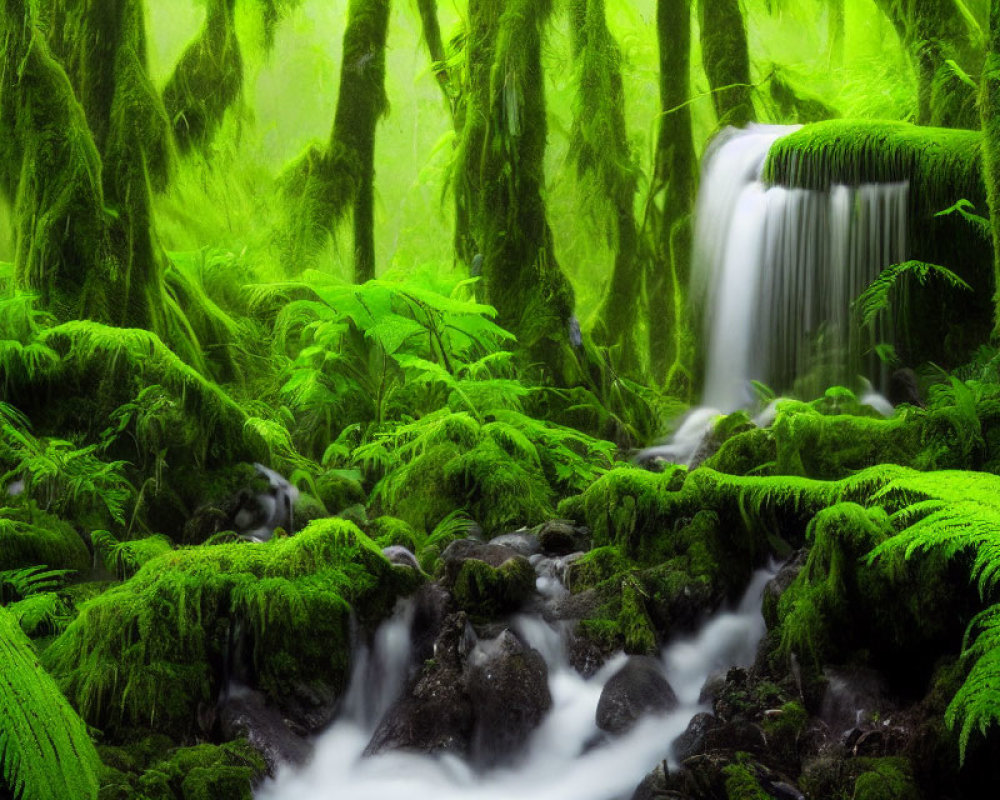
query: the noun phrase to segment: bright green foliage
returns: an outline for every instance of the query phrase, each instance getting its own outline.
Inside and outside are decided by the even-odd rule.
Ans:
[[[959,198],[966,198],[979,208],[983,203],[981,152],[982,137],[979,132],[918,127],[902,123],[837,120],[809,125],[777,141],[769,152],[764,177],[768,182],[789,187],[824,190],[835,184],[855,185],[876,182],[909,181],[911,193],[919,213],[917,218],[928,217],[951,205]]]
[[[173,550],[173,543],[166,537],[159,534],[136,540],[119,542],[107,531],[94,531],[91,536],[96,556],[101,559],[107,569],[117,575],[119,579],[125,580],[132,576],[148,561]]]
[[[317,521],[296,537],[273,540],[265,545],[231,544],[174,551],[147,562],[131,580],[83,605],[79,616],[45,653],[46,662],[86,719],[107,729],[132,726],[184,731],[192,722],[199,703],[213,701],[220,677],[209,664],[222,658],[237,627],[247,632],[249,663],[257,685],[275,699],[295,697],[296,685],[325,696],[336,695],[346,684],[349,650],[349,621],[352,605],[362,619],[379,618],[391,610],[396,587],[403,588],[402,577],[387,564],[374,544],[349,523],[339,520]]]
[[[727,800],[766,800],[771,796],[761,787],[751,768],[745,763],[741,762],[728,765],[722,771],[725,777],[725,790]]]
[[[252,800],[252,786],[265,774],[266,764],[260,754],[245,741],[239,740],[220,745],[205,744],[175,748],[163,737],[152,736],[125,747],[100,747],[100,754],[104,764],[101,774],[102,797],[113,797],[122,800],[217,800],[221,798]]]
[[[991,0],[990,5],[989,33],[987,53],[980,85],[979,105],[983,135],[983,176],[990,215],[992,240],[994,248],[994,281],[996,287],[1000,287],[1000,109],[1000,41],[1000,6]],[[1000,331],[1000,295],[998,295],[998,309],[995,320],[995,329]]]
[[[2,507],[0,511],[0,569],[4,570],[42,565],[57,569],[86,570],[90,562],[90,556],[80,535],[67,523],[34,508],[20,508]]]
[[[4,720],[0,734],[0,764],[3,783],[14,792],[14,797],[24,800],[64,800],[68,798],[87,800],[97,797],[99,759],[84,724],[62,695],[51,677],[39,667],[37,656],[12,613],[0,608],[0,697],[0,719]]]
[[[862,759],[865,770],[855,781],[853,796],[854,800],[920,800],[921,794],[914,780],[912,767],[908,760],[900,758]]]
[[[860,308],[862,325],[870,326],[878,315],[890,307],[889,294],[903,278],[913,277],[923,287],[931,276],[938,278],[950,288],[973,292],[972,287],[952,271],[944,267],[913,260],[886,268],[866,289],[856,301]]]

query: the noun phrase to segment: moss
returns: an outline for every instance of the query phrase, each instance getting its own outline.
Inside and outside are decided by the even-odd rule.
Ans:
[[[408,571],[393,571],[374,544],[351,524],[337,519],[315,522],[296,537],[275,539],[264,545],[234,544],[175,551],[148,562],[131,580],[83,605],[79,616],[45,653],[46,663],[87,719],[111,733],[134,725],[183,734],[191,729],[199,703],[211,703],[220,687],[219,665],[230,656],[247,658],[254,683],[276,701],[336,697],[347,683],[351,610],[369,624],[389,614],[398,592],[407,589]],[[241,629],[246,635],[246,652],[228,652]]]
[[[244,739],[220,745],[205,744],[176,748],[171,741],[163,737],[148,737],[126,747],[101,747],[100,754],[105,766],[99,800],[212,800],[219,798],[252,798],[252,786],[262,778],[267,768],[263,758]]]
[[[44,565],[52,569],[65,569],[87,572],[90,566],[90,554],[82,538],[72,526],[57,518],[37,510],[29,512],[7,508],[0,510],[0,570],[5,570],[40,565]]]
[[[619,547],[611,546],[601,546],[593,549],[571,565],[569,575],[569,588],[574,594],[593,588],[599,584],[630,568],[632,564],[622,553]]]
[[[417,534],[408,523],[401,519],[388,516],[381,516],[369,522],[368,534],[380,547],[385,548],[391,546],[402,546],[415,553],[417,548]]]
[[[796,765],[798,761],[798,742],[808,723],[809,716],[803,705],[797,701],[791,701],[784,704],[778,709],[779,713],[765,718],[762,726],[770,747],[786,764]]]
[[[163,91],[163,101],[172,123],[175,136],[181,150],[186,151],[194,147],[204,149],[210,144],[227,111],[240,96],[243,80],[243,61],[235,30],[234,13],[235,0],[211,0],[203,29],[195,40],[187,47]]]
[[[472,558],[465,561],[461,566],[452,585],[452,591],[459,607],[468,612],[473,619],[484,621],[494,620],[505,614],[519,610],[535,590],[535,573],[528,561],[521,557],[509,559],[498,567],[494,567],[482,561]]]
[[[880,759],[860,759],[860,765],[866,770],[855,779],[853,800],[919,800],[922,796],[914,779],[912,768],[905,758],[882,758]]]
[[[722,771],[725,778],[725,790],[727,800],[768,800],[771,796],[762,788],[750,766],[742,761],[724,767]]]
[[[910,181],[911,217],[916,220],[928,218],[964,197],[980,208],[984,202],[981,156],[982,135],[977,131],[921,127],[890,121],[880,122],[849,120],[835,120],[808,125],[778,140],[769,151],[764,173],[767,182],[792,188],[826,190],[836,184],[858,185],[869,183]]]

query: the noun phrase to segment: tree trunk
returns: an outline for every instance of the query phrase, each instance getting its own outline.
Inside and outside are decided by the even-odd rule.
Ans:
[[[983,139],[983,170],[987,191],[994,250],[994,270],[996,286],[996,305],[997,309],[994,335],[1000,335],[1000,0],[990,0],[990,15],[989,44],[981,81],[980,107],[982,117]]]
[[[374,224],[374,169],[375,135],[378,122],[388,109],[385,87],[385,53],[391,0],[350,0],[347,30],[344,35],[340,90],[330,150],[331,170],[350,179],[349,202],[354,201],[354,275],[356,284],[375,278]]]
[[[970,30],[970,20],[965,18],[953,0],[875,0],[878,6],[893,25],[909,55],[916,76],[918,88],[917,124],[950,127],[974,127],[976,123],[975,89],[963,80],[949,61],[976,75],[983,57],[974,43],[978,30]]]
[[[542,195],[547,129],[544,84],[541,63],[542,30],[552,8],[547,0],[469,0],[469,74],[468,106],[460,153],[459,192],[469,207],[472,251],[482,256],[481,297],[496,307],[499,323],[517,335],[520,348],[533,360],[544,365],[557,381],[565,381],[571,368],[568,348],[574,302],[572,289],[557,264]]]
[[[691,218],[696,192],[696,162],[690,102],[691,0],[659,0],[657,18],[659,48],[661,115],[657,143],[653,190],[646,223],[652,235],[654,254],[646,279],[646,292],[649,300],[651,362],[655,378],[681,397],[690,394],[693,345],[687,298],[691,257]]]
[[[746,28],[738,0],[700,0],[700,16],[702,59],[709,82],[720,127],[730,125],[740,127],[756,120],[752,99],[750,68]]]
[[[164,104],[171,120],[177,144],[184,153],[194,148],[205,152],[211,143],[229,108],[240,98],[243,82],[243,61],[236,33],[234,14],[235,0],[209,0],[207,16],[204,26],[197,39],[188,46],[163,91]]]
[[[620,50],[607,27],[604,0],[574,0],[572,7],[574,57],[578,64],[579,79],[576,110],[570,153],[585,188],[581,193],[587,211],[596,217],[608,220],[608,238],[614,247],[615,260],[611,277],[593,334],[595,341],[612,349],[616,367],[639,378],[646,357],[639,345],[639,327],[642,317],[642,276],[638,256],[638,237],[634,212],[637,174],[628,138]]]

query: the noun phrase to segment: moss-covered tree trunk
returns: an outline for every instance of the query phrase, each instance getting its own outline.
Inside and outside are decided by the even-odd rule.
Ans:
[[[975,102],[976,93],[970,77],[961,75],[960,69],[976,75],[982,60],[982,54],[976,44],[978,31],[972,18],[966,17],[953,0],[876,0],[879,7],[892,23],[909,55],[917,79],[918,93],[917,124],[951,127],[974,127],[976,115]]]
[[[746,28],[738,0],[699,0],[702,56],[720,126],[742,126],[756,119],[752,98],[750,67]]]
[[[203,151],[210,145],[227,111],[239,99],[243,83],[243,61],[236,33],[234,13],[236,0],[208,0],[207,16],[201,33],[187,48],[164,89],[163,98],[180,150],[186,151],[196,148]]]
[[[989,46],[983,70],[980,88],[980,104],[983,133],[983,172],[987,190],[994,250],[994,272],[996,284],[996,303],[997,309],[994,335],[1000,335],[1000,0],[991,0],[990,11]]]
[[[586,188],[582,193],[585,210],[608,221],[608,239],[614,248],[615,258],[611,277],[593,333],[596,342],[612,348],[618,369],[638,376],[645,364],[645,353],[639,342],[641,321],[644,317],[641,267],[638,256],[638,237],[634,208],[637,174],[628,138],[620,50],[607,27],[605,0],[574,0],[571,6],[573,29],[573,50],[578,72],[577,98],[570,155]]]
[[[691,390],[690,374],[693,346],[687,299],[691,257],[691,217],[696,193],[696,161],[690,104],[691,0],[659,0],[657,14],[659,50],[661,114],[657,143],[653,191],[648,209],[646,226],[651,232],[654,255],[646,275],[646,289],[650,310],[650,350],[653,375],[675,393],[685,397]]]
[[[354,255],[354,282],[362,283],[375,277],[374,215],[375,142],[377,123],[389,107],[385,87],[385,53],[391,0],[350,0],[347,28],[344,33],[341,78],[337,109],[330,147],[331,170],[349,179],[349,193],[335,202],[353,203]]]
[[[163,107],[147,76],[143,3],[138,0],[55,0],[47,7],[48,41],[41,36],[36,4],[15,0],[4,3],[5,62],[2,134],[16,163],[9,163],[5,190],[14,197],[17,226],[17,276],[20,286],[38,291],[59,315],[87,317],[164,332],[168,323],[162,282],[163,256],[155,237],[151,209],[151,189],[165,185],[169,161],[169,126]]]
[[[470,250],[482,256],[481,297],[498,309],[499,323],[517,334],[519,346],[533,361],[542,363],[556,380],[565,380],[570,372],[569,345],[574,300],[572,289],[556,262],[553,241],[542,194],[547,127],[541,55],[543,28],[552,10],[549,0],[469,0],[469,86],[456,191],[464,197],[470,211]]]

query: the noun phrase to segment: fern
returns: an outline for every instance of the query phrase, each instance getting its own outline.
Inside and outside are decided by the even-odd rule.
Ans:
[[[83,723],[60,692],[53,680],[38,665],[37,656],[14,616],[0,607],[0,695],[0,717],[4,722],[0,732],[0,763],[4,780],[20,800],[84,800],[97,797],[100,760]]]
[[[861,324],[866,327],[872,325],[879,314],[890,307],[890,293],[903,278],[912,277],[923,287],[932,276],[942,280],[951,288],[972,291],[971,286],[955,273],[944,267],[919,261],[912,260],[886,268],[854,303],[861,311]]]

